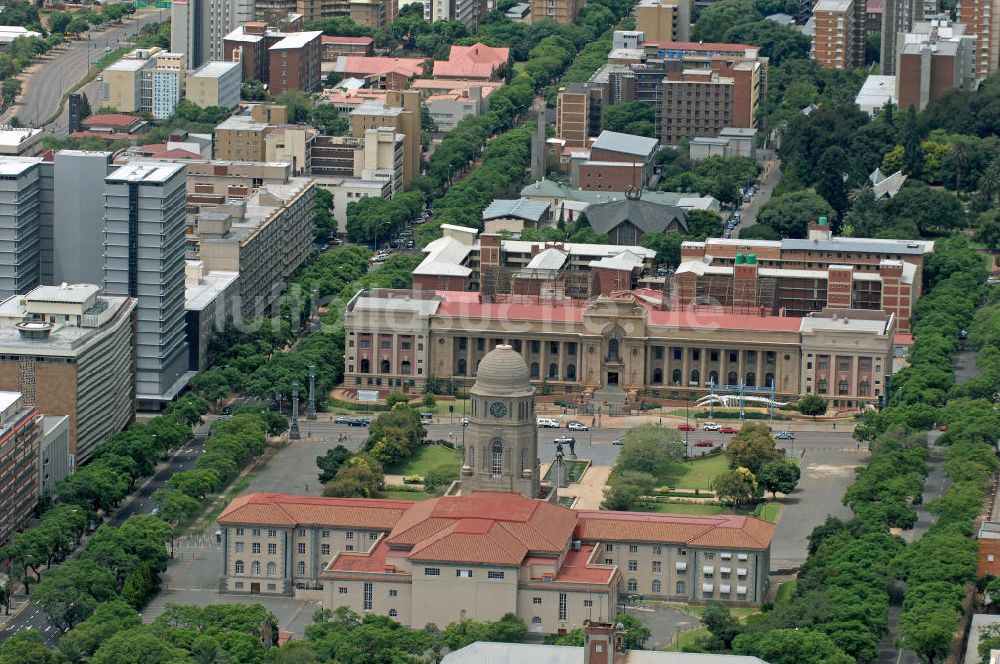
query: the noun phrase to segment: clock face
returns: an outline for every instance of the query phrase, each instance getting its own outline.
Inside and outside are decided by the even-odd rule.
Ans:
[[[494,402],[490,407],[490,413],[495,417],[500,418],[504,417],[507,413],[507,408],[505,404],[501,402]]]

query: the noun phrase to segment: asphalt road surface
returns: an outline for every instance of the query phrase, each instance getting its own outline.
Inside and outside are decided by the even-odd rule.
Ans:
[[[91,39],[69,41],[54,52],[41,58],[31,74],[24,81],[25,91],[20,100],[2,117],[6,123],[12,115],[17,117],[24,126],[35,126],[46,121],[57,111],[62,95],[85,76],[92,62],[104,57],[106,47],[115,50],[123,46],[129,37],[136,35],[143,25],[170,19],[166,10],[139,10],[135,15],[121,24],[94,34]],[[86,87],[87,96],[94,112],[103,104],[98,94],[100,84],[94,81]],[[50,130],[61,136],[66,136],[66,111],[50,126]]]

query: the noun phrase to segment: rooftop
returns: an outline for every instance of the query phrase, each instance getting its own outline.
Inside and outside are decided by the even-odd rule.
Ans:
[[[650,157],[660,143],[657,139],[604,130],[592,145],[592,149],[601,149],[646,157]]]
[[[832,12],[839,13],[846,12],[851,6],[854,0],[818,0],[813,8],[813,12]]]
[[[104,71],[106,72],[125,71],[134,72],[142,69],[150,64],[149,59],[143,59],[126,56],[107,66]]]
[[[119,113],[108,113],[104,114],[98,114],[92,115],[83,120],[82,124],[87,127],[105,126],[126,127],[130,126],[135,123],[142,122],[142,119],[136,116]]]
[[[5,127],[0,130],[0,146],[17,146],[28,139],[41,134],[43,130],[39,128],[23,128]]]
[[[270,47],[269,50],[275,50],[298,49],[302,48],[311,42],[319,39],[322,35],[322,31],[305,31],[303,32],[282,33],[286,35],[279,41]]]
[[[401,74],[410,77],[424,75],[426,62],[425,58],[402,58],[378,56],[348,56],[340,55],[335,61],[333,70],[339,73],[345,73],[365,75],[379,75],[392,72]]]
[[[240,62],[231,62],[213,61],[205,64],[190,74],[187,78],[219,78],[241,67]]]
[[[155,162],[145,161],[143,162],[131,162],[119,167],[106,177],[107,182],[138,182],[163,183],[178,174],[184,175],[184,165],[167,162]]]
[[[514,217],[538,222],[544,218],[549,208],[547,204],[526,199],[494,199],[481,215],[484,220],[506,217]]]
[[[205,308],[238,279],[240,273],[234,272],[211,271],[204,274],[200,282],[193,284],[189,283],[185,285],[185,311],[199,311]]]
[[[363,44],[365,45],[373,43],[373,38],[366,36],[353,37],[351,36],[337,36],[323,35],[321,38],[322,43],[339,44]]]
[[[448,59],[443,61],[434,61],[433,72],[435,76],[462,78],[472,77],[477,78],[489,78],[509,60],[510,52],[508,48],[491,47],[478,42],[470,46],[453,45],[450,50]]]
[[[442,659],[441,664],[552,664],[584,664],[584,647],[513,643],[486,642],[478,641],[448,654]],[[624,660],[619,664],[768,664],[757,657],[733,655],[632,650],[626,653]]]
[[[38,286],[25,296],[34,301],[56,303],[68,303],[81,304],[86,302],[98,294],[102,288],[93,284],[74,284],[68,285],[64,284],[59,286]]]

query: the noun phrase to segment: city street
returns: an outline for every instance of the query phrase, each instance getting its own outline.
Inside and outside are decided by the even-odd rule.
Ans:
[[[761,150],[762,155],[769,158],[763,159],[764,169],[763,178],[756,194],[749,203],[745,204],[741,207],[741,223],[734,230],[733,236],[738,237],[740,228],[746,228],[756,223],[756,219],[762,207],[768,202],[775,187],[781,179],[781,170],[780,163],[774,155],[773,151],[767,151]]]
[[[105,48],[115,50],[121,47],[128,37],[133,36],[146,24],[169,20],[169,13],[163,9],[151,10],[139,10],[122,24],[94,33],[91,39],[69,41],[38,60],[30,69],[30,73],[22,75],[24,92],[19,100],[0,119],[6,123],[15,115],[24,126],[35,126],[47,120],[56,112],[63,94],[84,77],[92,63],[105,55]],[[95,79],[84,89],[95,113],[102,103],[98,93],[100,86]],[[66,136],[66,115],[65,108],[63,114],[50,126],[50,130],[60,136]]]

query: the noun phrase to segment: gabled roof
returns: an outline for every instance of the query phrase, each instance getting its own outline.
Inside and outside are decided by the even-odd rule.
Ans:
[[[652,156],[659,144],[658,139],[604,130],[598,137],[592,145],[592,149],[601,149],[639,156],[647,158]]]
[[[448,60],[434,62],[433,71],[434,76],[464,78],[469,77],[486,79],[492,77],[496,71],[506,64],[510,56],[509,48],[499,48],[491,47],[481,43],[477,43],[470,46],[463,46],[455,45],[451,46]]]
[[[674,542],[697,546],[760,550],[767,549],[774,535],[776,525],[753,517],[732,515],[694,516],[627,512],[582,510],[577,512],[579,519],[577,533],[579,538],[593,541],[609,540],[643,542]]]
[[[494,199],[482,213],[482,218],[486,220],[511,217],[536,222],[540,221],[546,214],[549,206],[545,203],[535,201],[527,199]]]
[[[137,122],[142,122],[141,118],[130,115],[118,113],[108,113],[104,114],[96,114],[89,116],[82,121],[83,125],[88,127],[97,126],[106,126],[127,127]]]
[[[392,528],[407,509],[412,505],[412,501],[346,498],[329,498],[306,496],[295,496],[279,493],[252,493],[237,497],[231,501],[218,519],[219,524],[258,524],[290,527],[301,524],[313,524],[333,526],[349,526],[387,530]]]
[[[661,205],[643,200],[626,199],[591,205],[586,209],[586,218],[596,233],[606,234],[627,220],[644,233],[662,232],[676,220],[685,234],[688,229],[685,213],[680,207]]]

